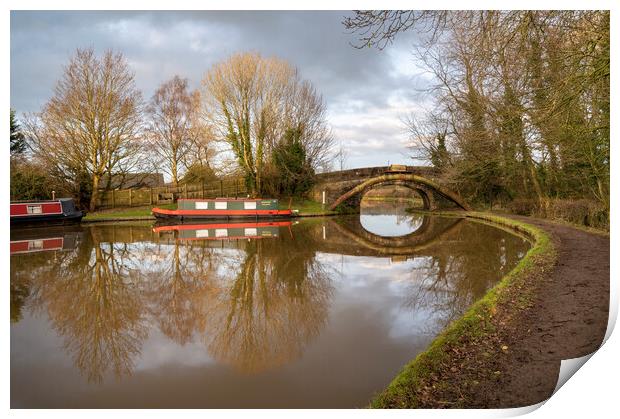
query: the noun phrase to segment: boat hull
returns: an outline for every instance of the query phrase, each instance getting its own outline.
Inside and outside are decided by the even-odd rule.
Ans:
[[[79,213],[68,215],[38,215],[18,217],[11,217],[10,222],[10,226],[33,226],[31,227],[39,226],[62,225],[70,225],[80,223],[84,213],[79,212]]]

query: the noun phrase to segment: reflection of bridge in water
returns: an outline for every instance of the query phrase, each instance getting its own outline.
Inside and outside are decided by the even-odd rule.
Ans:
[[[329,220],[325,223],[323,240],[316,243],[322,252],[362,256],[419,255],[425,248],[438,241],[455,229],[463,220],[462,218],[443,218],[431,217],[424,215],[420,226],[414,231],[406,235],[385,237],[366,230],[361,223],[360,217],[346,217],[336,220]]]

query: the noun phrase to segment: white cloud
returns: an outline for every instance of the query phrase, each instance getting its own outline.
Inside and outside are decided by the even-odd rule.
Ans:
[[[407,137],[401,118],[411,112],[418,112],[425,103],[416,88],[429,82],[428,76],[420,73],[411,53],[412,35],[405,33],[383,51],[372,49],[359,50],[350,46],[354,36],[345,33],[341,24],[343,12],[28,12],[21,11],[11,13],[11,106],[21,113],[35,111],[50,97],[54,83],[61,75],[63,65],[76,48],[94,47],[97,52],[109,49],[123,52],[136,76],[136,84],[148,100],[159,84],[176,74],[188,78],[193,88],[198,88],[205,72],[211,65],[235,52],[251,50],[267,55],[277,55],[297,65],[303,77],[309,79],[323,95],[328,108],[328,118],[336,138],[350,151],[349,167],[383,165],[389,162],[412,163],[407,158]]]

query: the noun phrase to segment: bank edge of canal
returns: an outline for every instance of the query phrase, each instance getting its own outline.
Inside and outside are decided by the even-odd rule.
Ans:
[[[372,400],[370,408],[504,408],[529,406],[548,399],[553,393],[557,382],[561,360],[583,356],[593,352],[602,344],[607,326],[609,307],[609,237],[549,221],[509,215],[501,216],[470,212],[457,215],[489,222],[512,229],[531,238],[533,246],[517,266],[459,319],[452,323],[435,339],[427,350],[421,353],[402,370],[386,389]]]

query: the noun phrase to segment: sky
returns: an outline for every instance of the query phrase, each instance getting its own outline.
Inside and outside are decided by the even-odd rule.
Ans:
[[[99,54],[108,49],[123,53],[135,75],[135,83],[147,100],[151,97],[158,85],[176,75],[188,78],[191,88],[198,88],[205,73],[214,64],[237,52],[252,51],[285,59],[298,68],[302,78],[310,81],[322,95],[327,107],[327,118],[337,144],[341,144],[348,154],[346,168],[381,166],[389,163],[416,164],[409,156],[407,132],[402,121],[409,114],[422,112],[425,100],[422,89],[431,81],[416,63],[412,53],[416,34],[405,32],[383,51],[373,48],[357,49],[350,45],[358,40],[355,34],[348,33],[342,24],[343,17],[353,13],[345,11],[304,11],[300,12],[254,11],[189,11],[185,12],[113,11],[12,11],[10,38],[11,62],[10,66],[11,106],[19,115],[30,112],[37,112],[52,95],[54,86],[63,73],[63,67],[78,48],[93,48]]]

